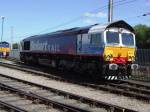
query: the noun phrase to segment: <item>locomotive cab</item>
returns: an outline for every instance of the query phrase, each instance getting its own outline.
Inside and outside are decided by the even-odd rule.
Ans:
[[[132,33],[124,29],[123,30],[122,28],[120,33],[118,28],[118,32],[117,29],[110,29],[105,31],[105,44],[104,57],[105,61],[108,61],[112,63],[120,64],[124,64],[128,62],[134,62],[135,60],[135,48],[136,50],[135,41],[135,35]]]
[[[138,69],[138,65],[137,64],[133,64],[135,63],[136,45],[135,36],[134,32],[128,29],[128,28],[124,28],[123,26],[119,28],[109,28],[104,31],[104,39],[105,43],[104,54],[103,53],[104,59],[108,65],[109,71],[104,71],[107,72],[110,74],[110,70],[112,74],[116,74],[117,76],[122,75],[126,76],[130,76],[133,69]],[[105,74],[107,74],[106,72]]]
[[[130,76],[133,69],[138,69],[138,65],[136,64],[135,63],[136,45],[134,30],[132,27],[125,22],[123,21],[119,21],[108,24],[96,26],[91,29],[90,33],[102,32],[103,36],[102,38],[103,42],[103,55],[103,66],[102,68],[103,74],[108,80],[109,76],[111,78],[112,76],[119,77]]]

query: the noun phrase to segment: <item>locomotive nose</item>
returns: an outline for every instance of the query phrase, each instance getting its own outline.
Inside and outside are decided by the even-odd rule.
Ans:
[[[124,47],[120,46],[122,47],[118,46],[119,47],[114,46],[116,47],[112,46],[106,46],[104,52],[104,57],[105,61],[113,62],[116,63],[114,62],[119,63],[134,62],[135,60],[135,49],[134,48]]]

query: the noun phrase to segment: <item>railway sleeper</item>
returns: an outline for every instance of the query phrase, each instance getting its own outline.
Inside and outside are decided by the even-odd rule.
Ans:
[[[108,106],[107,104],[101,102],[101,103],[96,101],[97,106],[99,107],[101,104],[101,106],[109,108],[113,106],[111,105]],[[83,98],[80,97],[82,99],[84,100],[81,102],[88,102],[86,101],[91,102],[93,101],[91,99],[87,100],[87,98],[81,97]],[[80,96],[70,95],[71,97],[69,98],[79,98],[79,97]],[[4,84],[2,84],[3,86],[9,88],[13,88],[11,87],[10,87]],[[30,92],[29,92],[25,94],[30,94],[31,96],[35,96],[31,94],[34,94]],[[60,90],[59,92],[57,91],[59,90],[53,90],[55,89],[52,90],[51,88],[52,91],[57,92],[59,93],[60,95]],[[19,89],[10,89],[13,91],[14,91]],[[66,97],[67,93],[66,96],[65,93],[62,94],[61,92],[61,96],[62,95],[65,95]],[[116,111],[117,109],[116,107],[115,107],[114,107]],[[118,110],[122,110],[123,109],[118,109]],[[24,91],[20,91],[23,92],[24,94]],[[35,97],[38,99],[40,98]],[[47,88],[49,91],[50,87],[49,89]],[[46,87],[42,87],[45,88],[46,88]],[[21,81],[21,80],[20,79],[20,81]],[[27,83],[27,82],[26,81],[26,83]],[[29,97],[30,97],[30,96],[29,95]],[[34,101],[34,98],[33,99]],[[95,102],[95,101],[94,100],[94,102]],[[90,106],[89,105],[89,107],[90,107]],[[117,112],[118,112],[119,111],[117,111]],[[123,111],[121,111],[121,112],[122,112]]]

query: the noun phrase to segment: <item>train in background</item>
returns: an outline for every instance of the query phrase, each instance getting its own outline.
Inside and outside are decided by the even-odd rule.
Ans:
[[[4,41],[2,42],[0,42],[0,56],[1,58],[5,58],[9,56],[10,48],[10,44],[8,42]]]
[[[79,71],[83,73],[88,73],[94,76],[98,75],[100,78],[104,78],[110,80],[118,79],[127,78],[131,75],[132,70],[138,68],[138,64],[135,64],[136,44],[134,30],[129,24],[122,20],[102,25],[101,24],[97,24],[85,27],[78,27],[70,29],[39,35],[32,36],[24,39],[21,43],[21,48],[20,57],[21,61],[26,63],[43,64],[51,65],[52,67],[66,69],[70,69],[75,71]]]

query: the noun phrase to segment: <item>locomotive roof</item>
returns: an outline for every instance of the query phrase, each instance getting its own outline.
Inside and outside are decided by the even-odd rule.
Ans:
[[[129,30],[131,32],[135,33],[134,29],[132,28],[133,27],[129,25],[129,24],[122,20],[118,21],[116,21],[114,22],[101,25],[100,24],[95,26],[90,29],[90,32],[99,31],[103,31],[110,28],[123,28]]]
[[[0,44],[10,44],[8,42],[4,41],[2,42],[0,42]]]
[[[116,21],[111,23],[103,24],[104,25],[100,24],[96,24],[84,27],[77,27],[65,30],[61,30],[54,32],[45,34],[32,36],[25,39],[25,40],[28,39],[40,37],[54,36],[57,35],[55,36],[59,35],[74,34],[87,33],[91,30],[98,30],[103,31],[110,28],[124,28],[134,33],[134,30],[129,24],[122,20],[118,20],[120,21]]]

